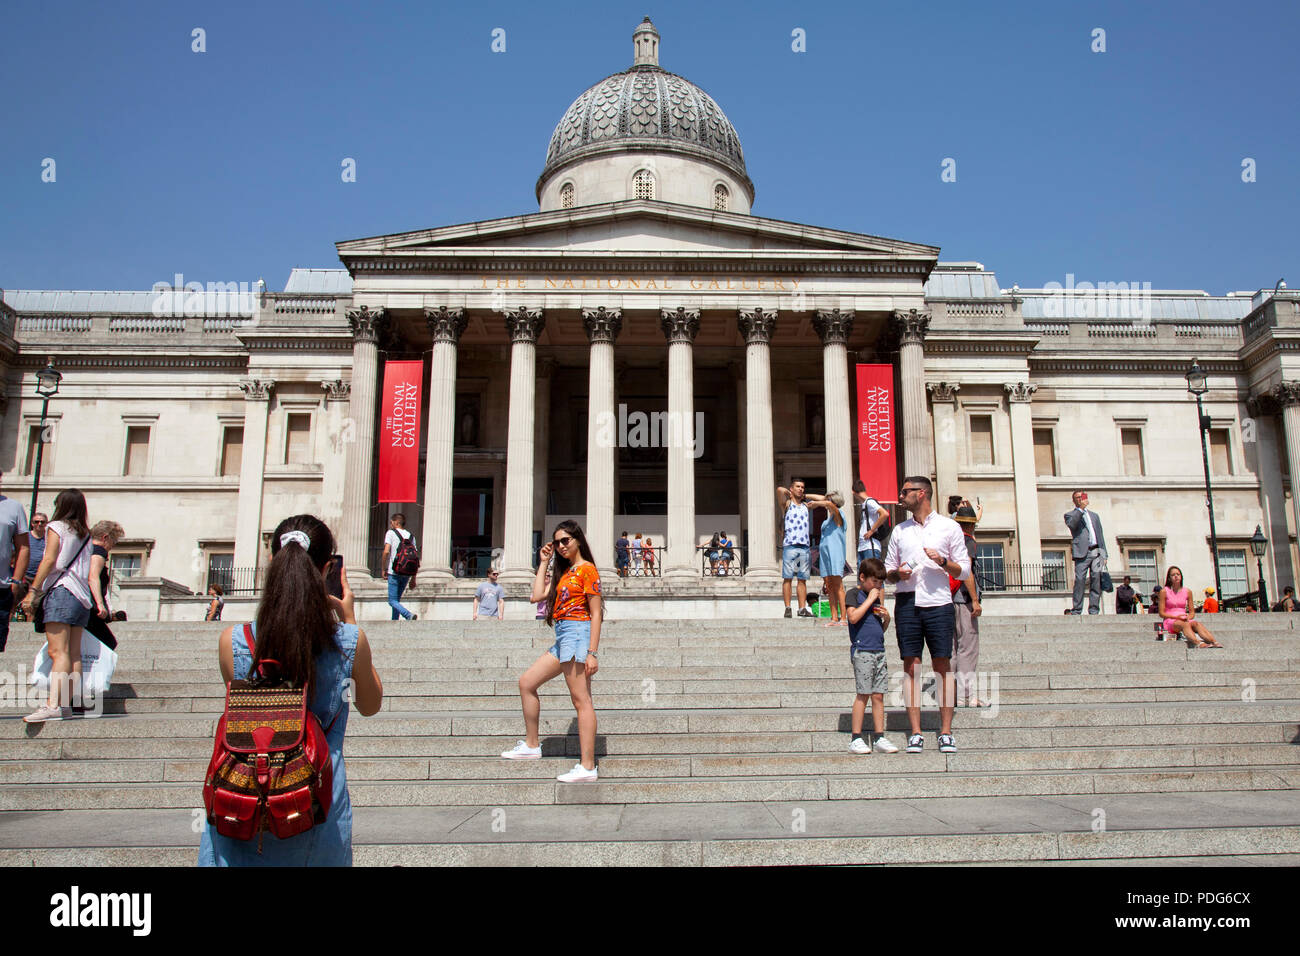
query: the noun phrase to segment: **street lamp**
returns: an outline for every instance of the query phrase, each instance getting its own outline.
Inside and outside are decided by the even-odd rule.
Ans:
[[[50,398],[57,394],[62,375],[52,366],[52,357],[50,357],[45,368],[36,373],[37,384],[36,391],[43,399],[43,403],[38,438],[37,455],[35,464],[30,514],[36,513],[43,456],[43,448],[46,438],[46,419]]]
[[[1256,531],[1249,542],[1253,555],[1257,558],[1258,588],[1260,607],[1260,612],[1269,611],[1267,600],[1266,587],[1262,569],[1262,557],[1267,549],[1268,539],[1263,535],[1261,526],[1257,525]]]
[[[1202,403],[1202,395],[1208,391],[1207,374],[1199,365],[1198,360],[1194,359],[1193,366],[1186,372],[1189,393],[1196,397],[1198,412],[1198,425],[1201,439],[1206,490],[1206,495],[1211,537],[1211,548],[1216,590],[1222,601],[1225,597],[1221,588],[1217,539],[1208,456],[1207,433],[1212,421],[1204,414]]]

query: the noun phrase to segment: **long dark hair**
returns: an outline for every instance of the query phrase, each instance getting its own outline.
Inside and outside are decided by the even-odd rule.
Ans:
[[[1186,586],[1186,581],[1180,568],[1176,566],[1170,566],[1166,572],[1165,586],[1171,590],[1172,590],[1172,574],[1176,569],[1180,576],[1180,588]]]
[[[559,523],[553,531],[551,537],[553,551],[552,556],[552,577],[547,599],[546,625],[550,627],[554,627],[554,614],[557,594],[561,578],[572,567],[571,563],[560,554],[559,549],[554,546],[555,531],[563,530],[577,541],[580,556],[594,566],[595,561],[582,529],[576,521],[566,520]]]
[[[718,549],[721,545],[721,537],[720,533],[716,532],[712,536],[709,547],[713,549]]]
[[[322,572],[335,550],[334,537],[325,524],[313,515],[295,515],[281,521],[271,536],[271,559],[256,617],[256,658],[277,660],[280,677],[307,688],[309,702],[314,692],[316,657],[328,648],[338,649],[334,634],[336,626]],[[305,549],[297,539],[281,543],[282,535],[295,531],[305,533],[311,544]]]
[[[65,522],[76,538],[84,538],[89,534],[87,508],[85,497],[78,489],[72,488],[60,492],[55,500],[54,513],[51,523],[61,521]]]

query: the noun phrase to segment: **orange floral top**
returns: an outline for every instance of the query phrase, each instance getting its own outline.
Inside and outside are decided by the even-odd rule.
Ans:
[[[567,570],[561,577],[557,588],[555,610],[553,616],[553,620],[591,621],[586,595],[590,594],[599,596],[601,592],[599,573],[593,565],[586,564]]]

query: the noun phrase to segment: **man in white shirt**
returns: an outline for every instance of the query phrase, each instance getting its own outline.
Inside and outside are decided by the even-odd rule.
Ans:
[[[855,499],[861,503],[862,515],[859,524],[859,538],[857,546],[858,563],[869,557],[881,558],[881,543],[874,536],[876,532],[888,519],[888,512],[873,498],[867,494],[865,483],[859,478],[853,485]]]
[[[396,513],[390,519],[390,530],[386,533],[384,548],[381,560],[388,583],[388,602],[390,606],[393,620],[415,620],[417,616],[404,607],[399,601],[408,584],[414,584],[415,575],[403,575],[393,572],[393,563],[398,549],[403,541],[410,537],[411,533],[404,528],[405,520],[404,514]]]
[[[928,477],[905,477],[900,493],[900,503],[914,516],[900,523],[891,534],[885,558],[887,581],[897,584],[894,616],[897,639],[905,670],[904,698],[911,730],[906,752],[919,754],[923,748],[919,700],[919,667],[925,646],[929,647],[932,665],[940,691],[941,728],[938,737],[939,751],[949,753],[957,751],[951,729],[956,690],[951,671],[955,619],[949,577],[963,581],[971,576],[971,564],[960,525],[933,509],[933,487]]]

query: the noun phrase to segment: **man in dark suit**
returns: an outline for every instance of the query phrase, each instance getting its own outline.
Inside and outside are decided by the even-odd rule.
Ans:
[[[1072,614],[1081,615],[1085,590],[1089,592],[1089,614],[1100,614],[1101,578],[1108,556],[1104,541],[1102,525],[1099,516],[1088,510],[1088,494],[1083,491],[1076,491],[1073,495],[1074,509],[1063,516],[1072,536],[1072,552],[1075,568]]]

